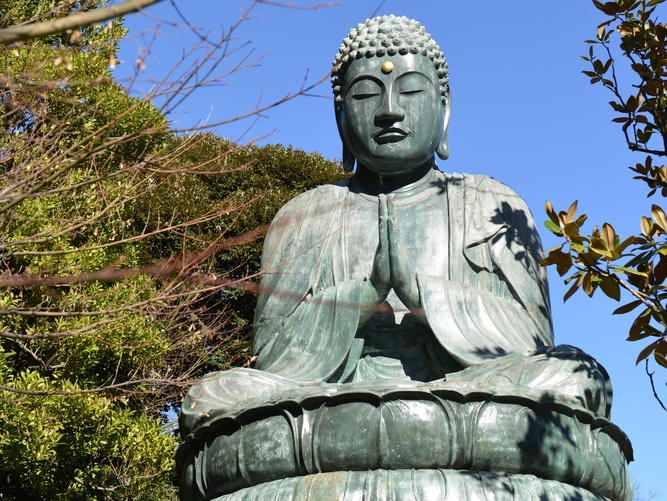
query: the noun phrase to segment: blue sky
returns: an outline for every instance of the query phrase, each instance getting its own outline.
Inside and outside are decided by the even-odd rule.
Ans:
[[[658,199],[646,201],[646,192],[626,168],[644,157],[627,151],[619,126],[611,123],[610,95],[580,73],[587,65],[580,57],[589,50],[583,40],[594,37],[602,17],[589,0],[564,0],[557,2],[479,0],[475,2],[444,0],[346,0],[322,9],[290,9],[261,4],[252,11],[252,17],[240,25],[229,49],[238,49],[218,65],[218,73],[229,71],[246,55],[257,62],[224,78],[222,84],[196,90],[171,116],[175,128],[224,121],[270,103],[300,88],[305,78],[313,83],[327,75],[339,44],[350,29],[374,13],[404,15],[419,20],[440,45],[449,63],[453,102],[450,138],[451,158],[439,164],[443,171],[487,174],[511,186],[526,200],[540,226],[545,250],[559,243],[543,227],[545,199],[551,201],[557,209],[565,209],[576,199],[592,225],[609,221],[622,236],[639,231],[639,219]],[[563,305],[562,297],[566,290],[561,278],[549,270],[556,343],[576,345],[596,357],[609,371],[614,387],[613,421],[629,435],[635,448],[635,461],[630,467],[633,478],[646,491],[659,491],[658,499],[667,499],[667,478],[664,474],[664,432],[667,415],[654,400],[643,367],[633,365],[642,344],[625,342],[631,318],[610,316],[618,304],[602,296],[591,300],[579,293]],[[321,97],[300,97],[263,113],[259,120],[243,120],[212,128],[218,135],[244,142],[261,137],[260,144],[281,143],[339,160],[342,148],[335,125],[329,84],[327,79],[310,93]],[[146,66],[140,81],[131,86],[138,95],[150,86],[150,77],[160,78],[197,42],[193,32],[170,23],[183,23],[168,0],[142,14],[129,16],[125,24],[131,32],[123,44],[116,76],[126,80],[139,56]],[[174,0],[188,21],[215,40],[223,28],[228,29],[251,2],[238,0]],[[291,2],[298,6],[314,5],[316,0]],[[155,35],[150,53],[141,52]],[[663,387],[667,372],[663,370],[658,383]]]

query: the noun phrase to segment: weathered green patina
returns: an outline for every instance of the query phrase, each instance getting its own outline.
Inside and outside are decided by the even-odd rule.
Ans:
[[[336,114],[346,169],[357,168],[349,181],[312,190],[289,202],[277,215],[265,240],[261,286],[254,333],[255,368],[211,374],[188,392],[181,413],[181,431],[185,440],[179,452],[182,500],[284,498],[288,499],[384,499],[384,495],[413,500],[416,492],[432,492],[422,499],[464,498],[504,493],[508,499],[529,499],[548,491],[553,499],[632,499],[626,464],[633,453],[625,435],[609,421],[612,388],[605,370],[584,352],[569,346],[554,346],[546,275],[541,265],[541,243],[528,207],[514,191],[489,177],[441,173],[434,158],[449,155],[446,134],[451,103],[445,59],[436,44],[416,21],[391,16],[371,19],[350,33],[334,63],[333,78]]]

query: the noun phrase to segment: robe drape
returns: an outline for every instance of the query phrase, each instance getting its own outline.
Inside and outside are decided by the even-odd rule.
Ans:
[[[433,171],[418,200],[396,208],[402,224],[402,239],[410,239],[414,233],[421,239],[409,254],[417,263],[415,271],[426,322],[433,342],[464,367],[514,353],[530,353],[541,347],[554,345],[546,273],[541,266],[541,243],[531,214],[525,203],[513,190],[489,177],[441,173]],[[377,213],[359,210],[372,197],[354,191],[354,183],[349,180],[339,184],[323,186],[295,198],[282,208],[272,223],[264,244],[260,295],[255,320],[253,345],[258,369],[303,382],[324,382],[353,368],[363,338],[361,294],[372,268],[373,252],[356,252],[355,248],[373,248],[377,243]],[[429,253],[430,263],[420,262],[420,253]],[[428,213],[419,213],[419,207],[430,204]],[[350,231],[352,219],[357,230]]]

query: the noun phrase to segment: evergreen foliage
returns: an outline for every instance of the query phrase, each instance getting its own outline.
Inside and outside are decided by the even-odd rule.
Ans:
[[[212,370],[250,363],[249,335],[254,307],[251,277],[259,271],[262,230],[282,204],[303,190],[342,178],[340,166],[317,155],[279,146],[239,146],[212,134],[176,135],[169,132],[167,118],[147,100],[131,97],[111,77],[118,41],[126,33],[119,21],[0,48],[0,103],[4,134],[0,138],[0,441],[0,500],[49,499],[72,500],[159,500],[176,499],[174,456],[177,439],[163,423],[179,404],[188,382]],[[0,0],[0,28],[30,21],[42,21],[105,5],[103,0],[58,3],[29,0]]]
[[[634,317],[627,340],[644,344],[637,357],[636,364],[644,362],[656,398],[666,412],[667,407],[654,384],[653,373],[649,371],[649,359],[665,370],[667,365],[667,214],[657,202],[651,205],[650,216],[641,216],[639,235],[620,236],[609,222],[594,227],[590,235],[582,231],[587,218],[586,214],[577,214],[577,201],[566,210],[558,211],[547,201],[545,226],[564,242],[547,252],[543,264],[553,266],[571,287],[564,296],[565,301],[580,289],[591,298],[597,290],[616,301],[621,301],[622,291],[630,294],[630,301],[615,310],[615,315],[632,313]],[[665,0],[620,0],[604,2],[593,0],[593,4],[606,18],[598,27],[597,38],[585,41],[589,44],[588,54],[582,58],[591,65],[584,73],[592,84],[602,86],[614,95],[610,105],[618,115],[612,121],[619,124],[629,149],[642,154],[642,158],[631,168],[633,178],[646,183],[649,196],[667,197],[667,167],[658,164],[658,158],[667,156],[667,25],[659,19],[659,8],[664,7]],[[619,76],[622,71],[628,71],[630,84],[626,86]]]

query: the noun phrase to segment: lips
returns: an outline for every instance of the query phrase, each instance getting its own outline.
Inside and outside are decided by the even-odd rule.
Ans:
[[[381,128],[377,130],[371,135],[374,140],[379,144],[399,142],[409,136],[411,132],[406,128],[400,124],[396,124],[389,127]]]

